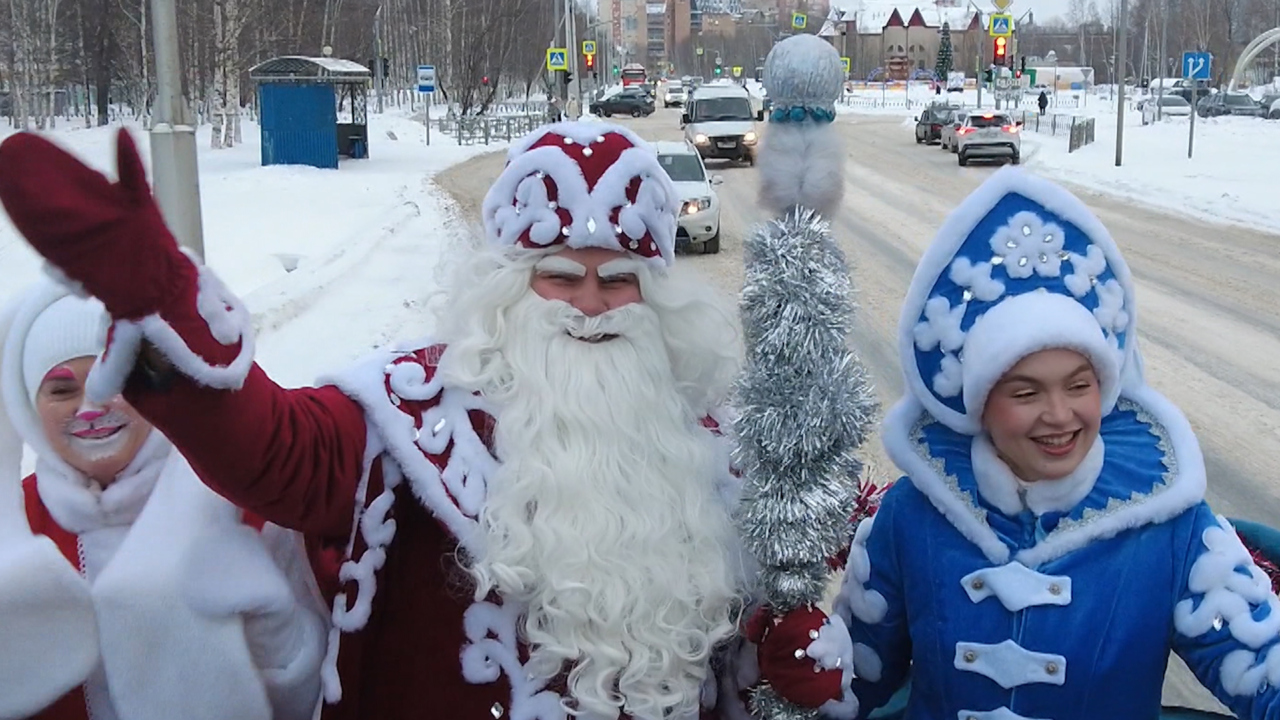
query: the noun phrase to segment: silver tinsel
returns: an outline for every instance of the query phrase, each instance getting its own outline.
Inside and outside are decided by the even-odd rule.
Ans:
[[[847,346],[853,315],[852,288],[844,256],[831,235],[827,222],[803,207],[757,229],[745,242],[746,272],[741,309],[747,352],[745,369],[736,389],[736,459],[746,479],[739,520],[746,545],[763,567],[759,584],[765,600],[779,613],[821,601],[830,578],[828,562],[848,540],[848,520],[862,463],[855,454],[874,420],[877,407],[863,369]]]
[[[740,412],[732,428],[737,439],[735,455],[745,481],[738,519],[746,547],[760,562],[759,592],[776,615],[822,601],[832,575],[828,563],[850,539],[849,524],[862,467],[856,453],[876,419],[877,406],[865,372],[848,346],[853,317],[852,283],[845,258],[819,212],[835,212],[843,182],[843,158],[830,159],[837,137],[830,123],[804,121],[770,125],[764,140],[769,152],[761,154],[762,203],[780,216],[754,230],[745,243],[745,280],[740,306],[747,349],[745,369],[735,389],[735,404]],[[794,103],[819,108],[830,99],[830,76],[840,61],[828,44],[798,35],[777,44],[766,62],[766,79]],[[770,720],[811,720],[818,712],[792,705],[766,685],[753,694],[753,715]]]
[[[751,695],[751,703],[753,714],[757,717],[769,718],[771,720],[815,720],[821,716],[816,709],[810,709],[797,706],[788,702],[779,696],[769,686],[763,686],[754,690]]]

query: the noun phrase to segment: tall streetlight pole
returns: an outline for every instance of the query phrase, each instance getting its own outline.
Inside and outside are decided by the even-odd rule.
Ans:
[[[970,0],[968,5],[973,8],[977,13],[979,22],[979,34],[977,42],[977,57],[975,71],[975,82],[977,90],[977,107],[982,108],[982,80],[983,48],[986,41],[984,34],[986,28],[983,16],[983,11]]]
[[[568,117],[575,120],[579,118],[581,106],[579,48],[577,44],[576,24],[574,9],[574,0],[565,0],[566,45],[567,65],[571,77],[568,89],[568,100],[566,108]]]
[[[150,136],[154,194],[167,224],[181,245],[189,249],[203,261],[204,257],[196,146],[196,127],[182,93],[175,0],[153,0],[151,4],[158,93]],[[238,98],[230,99],[238,112]]]
[[[375,67],[374,71],[377,101],[377,112],[380,114],[384,112],[384,93],[385,79],[383,70],[381,34],[381,16],[382,8],[380,4],[375,12],[373,32],[374,36],[373,40],[374,60]]]
[[[1123,142],[1125,95],[1125,77],[1127,53],[1126,49],[1127,31],[1127,0],[1120,0],[1119,21],[1116,50],[1116,65],[1119,69],[1117,76],[1117,120],[1115,162],[1115,167],[1121,167],[1123,158]]]

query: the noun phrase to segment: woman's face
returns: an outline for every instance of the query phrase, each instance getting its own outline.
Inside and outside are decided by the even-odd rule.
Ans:
[[[1018,477],[1025,481],[1051,480],[1063,478],[1075,470],[1094,444],[1101,422],[1101,399],[1099,381],[1089,360],[1073,350],[1053,349],[1034,353],[1022,359],[1002,377],[989,394],[984,410],[983,424],[999,454]]]
[[[135,457],[152,428],[121,396],[103,405],[91,404],[85,397],[85,380],[95,358],[81,357],[58,365],[46,374],[38,390],[34,404],[46,438],[55,453],[71,466],[104,487],[110,484]]]

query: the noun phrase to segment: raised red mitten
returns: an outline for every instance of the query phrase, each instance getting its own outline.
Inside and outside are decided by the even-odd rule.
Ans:
[[[814,670],[817,666],[813,659],[804,654],[804,650],[810,645],[826,619],[825,613],[815,608],[801,607],[771,621],[758,648],[758,657],[761,679],[766,682],[783,698],[801,707],[816,708],[829,701],[839,699],[843,692],[841,670]]]
[[[105,305],[116,319],[137,319],[154,313],[192,293],[198,279],[194,265],[179,249],[164,221],[147,185],[145,167],[129,134],[122,128],[117,137],[118,182],[112,182],[48,140],[31,133],[19,133],[0,143],[0,200],[15,225],[38,253]]]

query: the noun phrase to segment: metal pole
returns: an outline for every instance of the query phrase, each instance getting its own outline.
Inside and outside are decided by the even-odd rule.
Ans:
[[[1196,81],[1188,79],[1185,81],[1191,84],[1191,111],[1189,128],[1188,151],[1188,159],[1192,158],[1193,151],[1195,122],[1197,114],[1198,85]]]
[[[375,13],[374,24],[374,52],[375,78],[377,102],[377,111],[380,115],[384,110],[384,97],[383,99],[385,80],[383,73],[381,35],[381,14],[382,8],[380,4]]]
[[[566,85],[561,81],[563,76],[557,77],[554,71],[549,71],[552,81],[552,93],[559,98],[563,119],[568,119],[566,103]],[[561,3],[556,0],[552,3],[554,24],[553,36],[550,44],[552,48],[560,46],[561,18]]]
[[[187,248],[203,261],[204,255],[196,146],[195,125],[181,91],[181,78],[175,0],[154,0],[151,4],[158,92],[153,123],[150,133],[154,194],[167,224],[180,244]],[[235,110],[239,110],[238,99],[233,99]]]
[[[1123,145],[1125,86],[1127,23],[1128,0],[1120,0],[1119,21],[1116,50],[1116,65],[1119,69],[1117,76],[1117,127],[1115,161],[1116,167],[1121,167],[1123,158]]]
[[[581,97],[580,89],[581,85],[579,54],[580,49],[577,45],[576,23],[573,5],[575,0],[565,0],[566,42],[566,59],[571,77],[568,89],[569,100],[567,108],[570,118],[575,120],[580,117]]]
[[[1158,54],[1159,64],[1159,72],[1161,80],[1158,90],[1158,95],[1156,115],[1156,121],[1162,120],[1162,100],[1164,92],[1164,76],[1167,72],[1166,61],[1166,48],[1169,4],[1168,0],[1162,0],[1161,5],[1162,12],[1161,31]]]

